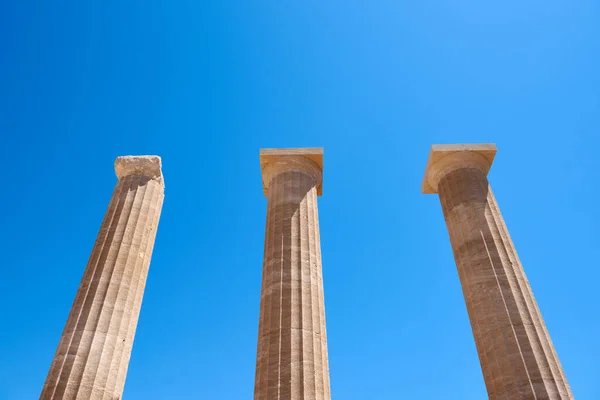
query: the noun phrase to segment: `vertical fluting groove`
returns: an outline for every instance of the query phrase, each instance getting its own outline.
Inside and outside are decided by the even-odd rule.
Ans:
[[[277,351],[277,388],[277,395],[279,399],[281,399],[282,379],[282,369],[283,347],[282,343],[283,337],[283,331],[282,327],[283,323],[283,314],[284,310],[283,297],[284,290],[283,285],[286,249],[285,248],[285,237],[283,233],[281,236],[280,249],[280,256],[278,282],[277,289],[278,287],[278,304],[279,306],[277,310],[278,317],[277,334],[278,338],[277,342],[278,346]],[[284,215],[281,226],[281,232],[285,232],[287,227],[287,218],[285,218],[286,211],[286,207],[283,205],[281,211]]]
[[[270,314],[270,326],[267,332],[269,347],[269,353],[267,373],[269,378],[266,398],[278,399],[279,374],[278,367],[280,346],[279,343],[279,330],[280,315],[278,311],[280,306],[279,273],[281,269],[282,243],[282,239],[280,234],[282,228],[281,221],[278,220],[274,227],[274,234],[272,252],[272,269],[271,267],[272,278],[269,295],[271,296],[269,316]],[[275,187],[273,191],[274,199],[274,209],[276,216],[281,213],[281,207],[277,204],[279,195]]]
[[[278,376],[273,376],[278,373],[274,369],[275,356],[278,356],[278,343],[272,340],[273,332],[277,332],[275,324],[279,324],[275,311],[277,306],[277,280],[276,282],[277,270],[280,262],[276,256],[277,252],[281,244],[278,238],[278,233],[280,222],[276,219],[280,210],[277,204],[277,192],[274,187],[272,194],[273,198],[272,205],[275,222],[273,223],[269,264],[270,264],[270,275],[269,284],[266,288],[269,308],[267,312],[268,322],[263,333],[266,342],[267,348],[265,367],[265,382],[264,399],[268,400],[269,396],[275,397],[277,393],[272,392],[278,388],[272,386],[278,383]]]
[[[273,279],[271,287],[272,293],[271,292],[272,300],[270,313],[271,315],[271,326],[267,333],[269,342],[269,351],[270,349],[268,372],[269,380],[268,384],[267,399],[279,399],[280,373],[281,331],[281,274],[283,262],[283,221],[282,214],[284,210],[281,204],[281,192],[276,184],[273,188],[274,204],[277,221],[275,226],[275,230],[273,252]]]
[[[312,322],[313,314],[313,308],[311,275],[314,268],[310,261],[310,253],[308,215],[310,212],[309,205],[310,189],[308,192],[299,194],[303,197],[300,204],[300,220],[299,233],[301,240],[300,244],[301,264],[302,269],[300,285],[302,296],[302,303],[301,307],[302,313],[302,332],[301,330],[303,348],[302,353],[302,375],[303,397],[315,398],[316,392],[314,387],[315,375],[314,342],[314,331]],[[309,186],[311,182],[304,182],[302,186]],[[308,177],[302,175],[302,179],[306,181]]]
[[[283,250],[281,274],[281,306],[279,311],[281,316],[280,329],[280,360],[279,364],[280,378],[280,398],[284,399],[288,398],[292,398],[292,391],[294,388],[294,381],[292,372],[293,366],[293,321],[295,316],[293,311],[292,302],[292,280],[294,272],[297,272],[294,267],[293,234],[294,210],[290,205],[290,201],[294,194],[294,174],[290,175],[289,187],[285,194],[286,199],[284,216],[283,243]]]
[[[140,242],[140,247],[145,249],[142,258],[137,276],[138,278],[131,305],[126,308],[130,310],[124,334],[124,344],[121,352],[118,358],[115,358],[116,362],[115,367],[111,366],[116,372],[114,380],[114,384],[111,385],[107,382],[108,393],[115,395],[123,391],[137,324],[141,308],[141,304],[150,262],[150,256],[153,250],[159,219],[161,212],[163,200],[162,191],[157,182],[151,181],[147,183],[154,186],[148,212],[152,209],[152,217],[149,221],[147,220],[142,231],[146,242],[144,247]],[[158,193],[155,192],[158,186]]]
[[[315,319],[318,315],[318,303],[314,295],[313,285],[315,284],[316,265],[315,256],[314,234],[311,234],[311,226],[315,225],[311,223],[311,218],[312,211],[315,205],[312,198],[313,191],[311,190],[306,195],[306,215],[305,217],[306,221],[303,226],[305,231],[308,254],[309,274],[308,272],[309,283],[308,281],[310,307],[311,311],[310,320],[310,335],[311,333],[310,347],[311,351],[310,358],[313,363],[314,373],[312,377],[312,390],[316,399],[319,399],[320,392],[317,386],[317,382],[319,378],[316,374],[319,370],[319,366],[315,352],[316,329]]]
[[[302,205],[306,198],[302,193],[303,179],[303,175],[299,173],[294,173],[294,183],[293,188],[294,192],[294,196],[300,196],[299,208],[294,212],[293,216],[296,226],[294,230],[296,233],[296,243],[295,259],[296,263],[293,263],[292,268],[297,269],[297,282],[298,290],[297,295],[299,299],[298,303],[296,307],[298,314],[299,329],[296,330],[296,340],[298,343],[297,356],[292,355],[292,361],[297,358],[299,361],[296,367],[298,371],[298,382],[295,383],[299,388],[299,394],[300,398],[304,398],[305,394],[304,386],[305,376],[304,337],[304,314],[303,309],[305,302],[303,291],[303,277],[305,272],[306,266],[303,259],[302,248],[303,237],[302,236]]]
[[[327,340],[324,301],[324,293],[322,269],[322,260],[320,240],[320,229],[318,215],[318,211],[316,195],[316,189],[314,188],[310,191],[315,204],[315,205],[312,211],[314,215],[313,219],[314,223],[315,247],[317,253],[316,266],[317,275],[319,316],[320,322],[319,335],[321,351],[321,370],[319,373],[323,380],[323,392],[322,396],[325,400],[330,399],[329,371],[328,366]]]
[[[68,361],[69,353],[76,332],[76,328],[83,313],[83,305],[92,285],[92,282],[98,268],[99,253],[103,251],[107,242],[107,238],[110,233],[109,228],[121,204],[121,195],[123,188],[123,182],[118,182],[115,188],[113,195],[110,200],[108,210],[104,218],[89,261],[84,273],[82,280],[82,284],[78,290],[57,349],[53,363],[41,395],[41,399],[53,399],[56,393],[64,367]],[[99,252],[93,251],[97,248],[101,249]],[[88,282],[87,287],[83,288],[86,282]],[[62,351],[65,354],[61,356]]]
[[[312,223],[308,226],[311,228],[311,235],[313,238],[315,254],[315,280],[316,290],[315,295],[316,299],[315,303],[317,323],[318,343],[318,358],[320,369],[324,373],[317,373],[317,379],[316,384],[320,383],[316,397],[317,399],[320,397],[324,399],[328,398],[327,395],[327,387],[326,382],[327,378],[326,374],[327,374],[326,366],[323,360],[327,355],[324,351],[322,343],[324,333],[322,329],[323,325],[322,310],[321,306],[323,301],[321,294],[321,288],[320,281],[321,277],[320,266],[320,259],[319,236],[317,221],[318,216],[316,215],[317,207],[316,191],[311,189],[309,196],[313,204],[311,211]]]
[[[318,297],[319,314],[320,325],[319,329],[320,335],[319,335],[321,351],[321,367],[320,376],[322,376],[323,382],[323,398],[326,400],[330,399],[330,388],[327,345],[327,337],[324,302],[324,287],[322,271],[322,258],[320,240],[320,231],[316,193],[316,189],[314,187],[311,191],[312,196],[315,205],[312,211],[314,215],[313,217],[314,227],[316,258],[317,263],[316,268],[317,273]]]
[[[146,168],[151,162],[157,164],[160,176],[160,160],[145,158],[119,160],[118,181],[112,196],[70,313],[45,385],[40,400],[120,400],[123,386],[116,390],[112,384],[115,380],[124,382],[125,377],[120,376],[118,365],[128,364],[133,335],[127,336],[132,321],[137,322],[141,300],[132,298],[143,285],[150,261],[153,243],[161,207],[163,186],[161,176],[150,177],[136,173],[119,175],[123,170],[133,171],[137,168]],[[143,249],[147,249],[144,255],[139,252]],[[126,365],[122,372],[126,373]]]
[[[323,299],[318,279],[318,269],[322,266],[317,252],[316,199],[316,182],[312,176],[295,170],[277,174],[269,183],[266,236],[263,268],[263,287],[261,291],[261,315],[259,319],[259,333],[255,389],[255,400],[331,400],[322,383],[319,391],[318,379],[324,380],[323,375],[328,373],[322,360],[327,357],[322,326]],[[264,278],[269,272],[269,265],[277,265],[270,283]],[[269,367],[265,372],[263,354],[269,350]],[[269,251],[272,242],[277,244],[275,251]],[[270,318],[278,322],[265,323]]]
[[[113,326],[114,313],[118,312],[117,307],[122,288],[125,286],[126,292],[123,296],[124,298],[123,309],[120,314],[120,318],[117,319],[113,347],[112,351],[107,358],[107,362],[110,362],[109,371],[116,372],[112,374],[106,373],[99,383],[107,389],[104,394],[103,399],[111,400],[114,392],[114,386],[111,381],[114,375],[115,382],[118,379],[119,371],[115,364],[123,357],[123,353],[126,351],[125,347],[128,343],[122,332],[123,325],[127,326],[129,318],[131,317],[133,305],[129,301],[133,287],[140,278],[140,270],[144,261],[138,264],[139,256],[139,252],[135,254],[137,249],[143,248],[144,242],[148,238],[146,233],[150,210],[152,207],[155,188],[155,183],[148,181],[144,186],[144,193],[140,203],[139,213],[133,226],[138,229],[132,229],[132,242],[125,263],[123,277],[126,272],[130,271],[131,275],[127,277],[127,284],[120,285],[115,302],[113,312],[111,316],[110,326]],[[134,254],[133,265],[130,265],[130,256]],[[140,224],[140,217],[143,217],[143,223]],[[139,237],[136,244],[136,236],[140,236]]]
[[[268,284],[265,288],[264,296],[267,301],[267,319],[265,323],[265,331],[260,334],[264,337],[266,345],[266,358],[264,364],[264,375],[265,383],[263,395],[264,400],[266,400],[271,396],[276,396],[273,392],[273,374],[277,374],[273,369],[274,357],[276,356],[275,345],[278,347],[278,343],[272,343],[271,338],[271,332],[274,328],[275,318],[274,310],[276,297],[276,271],[277,265],[276,250],[280,244],[277,238],[277,231],[279,224],[277,216],[279,210],[277,206],[277,193],[274,187],[268,200],[269,202],[274,221],[271,230],[269,258],[266,262],[269,266],[270,274]]]
[[[439,181],[438,190],[454,253],[489,397],[493,400],[503,399],[532,398],[539,400],[560,400],[573,398],[532,292],[507,229],[483,171],[476,168],[464,168],[450,172]]]

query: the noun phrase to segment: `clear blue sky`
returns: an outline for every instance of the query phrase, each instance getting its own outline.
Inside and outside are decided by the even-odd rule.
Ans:
[[[0,232],[0,400],[30,400],[38,397],[116,180],[112,164],[118,155],[155,154],[163,156],[166,196],[124,395],[127,400],[199,399],[230,400],[252,399],[266,203],[262,193],[258,153],[260,147],[325,147],[324,195],[319,200],[332,393],[338,400],[479,400],[487,397],[438,198],[419,193],[429,146],[435,143],[495,142],[499,150],[489,178],[577,400],[600,400],[599,230],[600,60],[600,2],[592,0],[418,1],[377,0],[281,1],[6,1],[0,2],[0,145],[3,171]]]

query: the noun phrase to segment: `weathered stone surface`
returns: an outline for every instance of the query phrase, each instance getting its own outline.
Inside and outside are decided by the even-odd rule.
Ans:
[[[493,400],[506,399],[544,399],[555,400],[574,399],[510,236],[487,180],[487,175],[496,151],[495,145],[439,145],[432,147],[422,189],[424,193],[438,193],[446,222],[489,397]]]
[[[41,395],[41,400],[110,400],[121,399],[131,352],[156,233],[164,196],[164,188],[161,170],[160,158],[155,156],[137,157],[119,157],[115,163],[115,170],[119,178],[67,321]]]
[[[161,158],[157,156],[123,156],[116,159],[115,164],[115,172],[119,180],[120,179],[132,175],[142,175],[158,181],[162,183],[162,167]]]
[[[322,149],[261,149],[261,163],[265,192],[268,196],[268,204],[260,311],[259,332],[255,384],[255,400],[330,400],[330,389],[325,319],[317,199],[322,177]]]
[[[282,149],[261,149],[260,154],[260,163],[263,174],[263,188],[265,196],[268,197],[268,185],[273,173],[280,167],[274,167],[278,165],[283,168],[292,171],[305,171],[319,181],[316,185],[318,197],[322,195],[323,150],[320,148],[284,148]],[[313,163],[304,163],[305,158]],[[266,164],[270,165],[269,169],[265,171]],[[265,176],[265,172],[272,175]]]

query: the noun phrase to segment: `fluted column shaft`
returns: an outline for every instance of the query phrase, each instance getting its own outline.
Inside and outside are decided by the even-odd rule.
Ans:
[[[40,399],[45,400],[110,400],[121,399],[131,352],[164,195],[159,157],[120,157],[115,164],[119,178],[77,293],[42,392]]]
[[[322,271],[317,204],[317,189],[321,173],[311,166],[308,160],[295,159],[301,164],[281,162],[270,171],[263,170],[268,188],[268,203],[260,313],[255,389],[255,400],[330,400],[330,394]],[[305,170],[302,163],[308,164],[310,168]]]
[[[473,154],[454,153],[431,168],[430,182],[439,195],[469,315],[489,398],[493,400],[507,399],[567,400],[573,397],[553,345],[505,224],[486,177],[489,166],[484,158]]]

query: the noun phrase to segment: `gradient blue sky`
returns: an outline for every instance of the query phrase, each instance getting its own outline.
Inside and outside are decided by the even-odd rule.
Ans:
[[[6,0],[0,3],[0,147],[2,154],[0,321],[0,400],[37,399],[114,186],[113,162],[118,155],[155,154],[163,156],[166,196],[125,390],[126,400],[200,399],[235,400],[252,399],[266,203],[262,193],[258,153],[260,147],[325,147],[324,195],[319,202],[332,392],[336,400],[479,400],[487,397],[438,198],[420,194],[420,182],[431,143],[495,142],[499,149],[490,180],[577,400],[600,399],[600,358],[599,271],[598,151],[600,131],[600,3],[594,0],[416,1],[381,0],[277,1],[50,1]]]

